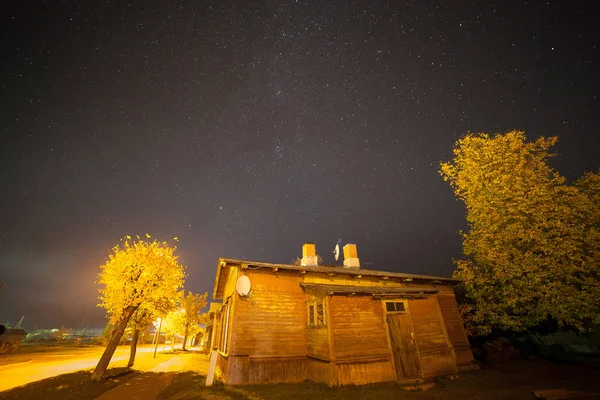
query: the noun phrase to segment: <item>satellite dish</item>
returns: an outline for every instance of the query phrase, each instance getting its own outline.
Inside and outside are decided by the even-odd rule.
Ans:
[[[236,286],[236,290],[238,294],[242,297],[248,296],[250,293],[251,289],[251,285],[250,281],[248,277],[244,275],[245,276],[241,276],[237,279]]]
[[[340,248],[339,244],[340,243],[336,244],[334,251],[334,257],[336,261],[338,260],[340,252]]]

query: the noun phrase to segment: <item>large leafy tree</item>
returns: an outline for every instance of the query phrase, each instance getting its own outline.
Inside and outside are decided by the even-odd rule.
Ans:
[[[549,166],[550,150],[558,138],[541,138],[528,143],[523,132],[515,131],[493,136],[485,134],[469,134],[455,144],[453,161],[441,164],[440,173],[449,182],[458,198],[465,203],[469,232],[463,234],[464,259],[456,260],[455,276],[463,281],[465,301],[460,307],[466,320],[468,332],[473,335],[487,335],[494,329],[525,331],[539,326],[550,318],[560,325],[583,330],[585,321],[600,322],[600,174],[590,172],[573,185],[568,185],[565,179]]]
[[[183,286],[185,274],[184,268],[179,262],[178,257],[175,253],[176,247],[165,242],[158,242],[146,234],[146,238],[125,236],[120,245],[115,246],[106,263],[102,267],[97,281],[104,286],[100,291],[101,306],[106,309],[111,319],[115,324],[112,334],[107,346],[92,375],[92,379],[98,380],[102,377],[130,320],[141,307],[150,310],[160,309],[171,304],[177,298],[179,289]]]

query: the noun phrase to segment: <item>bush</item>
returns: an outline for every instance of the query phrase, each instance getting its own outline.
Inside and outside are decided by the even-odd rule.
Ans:
[[[0,355],[6,354],[10,354],[19,348],[20,342],[16,341],[9,341],[7,342],[0,342]]]
[[[501,338],[488,341],[478,348],[473,351],[475,357],[486,364],[501,364],[501,363],[513,361],[521,357],[520,351],[507,340]]]

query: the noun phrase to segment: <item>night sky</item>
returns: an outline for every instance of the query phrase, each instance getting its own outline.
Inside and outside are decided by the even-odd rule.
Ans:
[[[462,256],[459,230],[465,229],[465,210],[438,173],[439,161],[451,159],[453,143],[468,131],[497,133],[521,128],[531,140],[540,135],[560,137],[552,165],[571,180],[600,166],[600,34],[595,25],[600,9],[591,2],[540,2],[470,1],[274,1],[49,1],[3,1],[0,7],[0,283],[7,284],[0,294],[0,320],[14,323],[25,314],[24,328],[68,326],[76,328],[89,317],[92,326],[103,326],[104,311],[96,307],[98,286],[93,283],[110,249],[122,236],[148,233],[163,241],[178,236],[182,263],[187,266],[186,290],[212,293],[218,256],[287,264],[300,255],[303,242],[313,242],[327,262],[337,241],[356,243],[363,268],[448,276],[453,268],[452,259]]]

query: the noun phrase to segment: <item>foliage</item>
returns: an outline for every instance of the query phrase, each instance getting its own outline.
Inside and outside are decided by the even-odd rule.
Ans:
[[[185,275],[183,266],[179,264],[178,258],[175,254],[176,247],[165,242],[151,241],[147,234],[145,240],[137,236],[134,241],[129,235],[125,237],[121,246],[115,246],[106,263],[101,268],[98,283],[105,285],[100,291],[101,306],[107,310],[111,323],[115,324],[110,340],[104,353],[92,375],[92,379],[101,379],[128,324],[133,317],[136,321],[136,312],[141,321],[145,321],[150,315],[171,309],[176,305],[178,290],[182,287]],[[130,362],[135,358],[135,341],[133,341]]]
[[[201,310],[206,307],[208,293],[200,294],[195,294],[189,291],[188,294],[182,298],[181,306],[184,311],[182,318],[180,320],[180,327],[184,336],[183,349],[185,349],[187,338],[195,336],[201,331],[200,325],[204,319]]]
[[[181,296],[179,309],[169,312],[163,321],[163,327],[162,331],[168,336],[172,336],[178,334],[183,335],[183,349],[185,349],[187,338],[195,336],[201,332],[200,324],[205,323],[206,315],[199,312],[206,306],[208,293],[200,294],[195,294],[189,291],[186,296]]]
[[[72,330],[71,328],[66,328],[62,326],[57,330],[51,333],[53,337],[56,342],[61,342],[71,336]]]
[[[150,309],[143,306],[140,306],[132,316],[128,324],[126,329],[126,333],[132,335],[135,330],[141,331],[145,331],[152,323],[157,317],[156,312]]]
[[[113,328],[114,330],[114,325],[107,323],[102,332],[101,335],[93,339],[94,344],[100,345],[105,347],[108,343],[112,334]]]
[[[183,327],[184,309],[178,309],[173,311],[169,312],[163,320],[161,330],[167,337],[182,333],[183,333]]]
[[[166,242],[151,241],[148,234],[145,241],[138,236],[134,240],[128,235],[122,241],[122,246],[115,246],[99,276],[98,283],[105,285],[100,291],[101,306],[107,310],[111,323],[115,323],[122,315],[125,308],[132,305],[136,310],[141,306],[154,313],[163,313],[175,307],[177,298],[177,291],[182,287],[185,275],[183,266],[179,264],[178,256],[174,254],[176,247],[170,245]]]
[[[13,353],[19,347],[21,342],[19,341],[2,341],[4,342],[0,342],[0,355],[4,355]]]
[[[458,198],[466,204],[469,233],[463,233],[463,251],[466,258],[456,261],[455,277],[463,281],[466,302],[460,306],[466,320],[468,333],[472,335],[487,335],[494,329],[521,331],[533,329],[551,317],[560,327],[567,326],[582,330],[585,321],[600,322],[600,174],[588,173],[572,186],[548,165],[549,150],[557,141],[556,137],[547,138],[541,137],[534,142],[526,142],[524,132],[514,131],[503,135],[469,134],[455,144],[453,161],[441,164],[440,173],[450,184]]]

